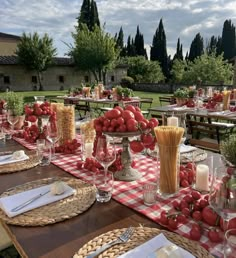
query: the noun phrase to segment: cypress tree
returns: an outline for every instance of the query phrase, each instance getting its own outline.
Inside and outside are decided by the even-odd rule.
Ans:
[[[173,60],[178,59],[179,60],[183,60],[182,43],[181,45],[180,43],[180,39],[178,38],[176,50],[176,54],[174,56]]]
[[[222,54],[223,50],[222,49],[222,38],[220,37],[217,38],[216,49],[216,54],[217,56],[221,54]]]
[[[203,39],[200,34],[201,33],[198,33],[193,40],[190,47],[190,50],[188,58],[191,61],[193,61],[196,57],[201,56],[204,52],[204,48]]]
[[[93,30],[93,29],[96,24],[99,28],[100,26],[100,22],[99,20],[97,7],[96,2],[92,0],[91,2],[90,11],[90,28],[88,29]]]
[[[126,56],[126,48],[124,46],[124,35],[122,27],[121,26],[118,34],[118,38],[116,33],[115,38],[117,46],[118,47],[120,48],[120,56]]]
[[[224,23],[223,27],[222,36],[222,50],[224,53],[224,59],[228,59],[229,60],[235,56],[235,48],[236,44],[235,39],[235,28],[233,24],[232,25],[231,20],[226,20]]]
[[[137,56],[144,56],[147,60],[147,56],[146,49],[144,47],[144,39],[142,34],[140,33],[139,26],[137,26],[137,30],[134,42],[135,54]]]
[[[153,40],[150,53],[150,59],[153,61],[158,60],[162,69],[163,73],[167,79],[169,76],[168,61],[166,45],[166,37],[162,21],[162,18],[159,23],[159,25],[153,37]]]
[[[209,55],[215,52],[216,52],[217,44],[217,38],[214,36],[212,36],[206,47],[207,54],[209,54]]]

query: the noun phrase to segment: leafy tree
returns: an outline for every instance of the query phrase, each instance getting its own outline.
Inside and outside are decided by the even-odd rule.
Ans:
[[[72,33],[72,37],[74,38],[74,42],[75,46],[71,48],[69,54],[74,60],[77,67],[82,70],[86,71],[90,71],[94,76],[96,81],[104,81],[105,76],[108,69],[111,69],[114,65],[114,63],[120,53],[116,47],[116,43],[113,37],[112,37],[102,29],[95,25],[94,30],[90,31],[86,25],[82,25],[81,30],[76,33]]]
[[[27,69],[36,71],[39,84],[39,90],[43,90],[43,86],[41,81],[43,71],[47,70],[48,66],[52,64],[53,58],[56,54],[56,50],[53,46],[53,39],[51,38],[46,34],[41,38],[40,37],[37,33],[36,31],[32,36],[32,34],[26,35],[24,32],[23,34],[20,41],[17,46],[16,55],[17,53],[19,63],[25,66]]]
[[[222,50],[224,53],[224,59],[228,59],[229,60],[235,56],[236,52],[236,43],[235,32],[235,28],[233,24],[232,25],[231,20],[226,20],[224,23],[223,27],[222,36]]]
[[[203,39],[200,34],[201,33],[198,33],[193,40],[190,47],[190,50],[188,58],[191,61],[193,61],[196,57],[201,56],[204,52],[204,48]]]
[[[223,82],[228,84],[232,83],[233,70],[233,66],[223,59],[223,54],[222,54],[218,56],[217,57],[215,52],[211,53],[213,54],[207,55],[206,53],[196,58],[193,62],[189,62],[188,65],[187,70],[183,75],[183,82],[190,83],[196,83],[199,79],[201,80],[203,84],[217,84],[221,81],[225,81]]]
[[[82,24],[86,24],[89,30],[93,30],[96,24],[99,28],[100,26],[100,24],[98,12],[96,2],[93,0],[84,0],[82,4],[79,17],[77,17],[78,23],[77,31],[78,30],[80,29]]]
[[[151,45],[150,59],[153,61],[157,61],[159,62],[162,69],[163,73],[166,78],[168,78],[169,74],[168,65],[168,61],[166,43],[166,37],[162,21],[162,19],[161,19],[158,27],[153,38],[152,47]]]
[[[183,60],[183,57],[182,44],[180,44],[180,39],[178,38],[176,50],[176,54],[174,56],[173,60],[177,59],[182,60]]]
[[[172,80],[174,83],[181,83],[183,81],[183,77],[187,66],[186,61],[184,61],[180,59],[175,59],[173,62],[172,68],[171,72]]]
[[[137,56],[135,57],[127,57],[121,60],[122,64],[128,64],[129,68],[128,69],[128,76],[129,76],[133,78],[135,82],[147,82],[151,83],[163,81],[165,78],[163,74],[160,66],[158,62],[156,61],[150,61],[145,58],[146,57],[141,56]]]

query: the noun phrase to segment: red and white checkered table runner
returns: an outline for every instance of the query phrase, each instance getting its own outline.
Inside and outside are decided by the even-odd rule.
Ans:
[[[112,198],[121,203],[141,213],[159,224],[160,213],[164,210],[168,211],[168,210],[172,209],[172,201],[175,199],[181,200],[185,195],[191,192],[191,188],[182,188],[176,196],[172,198],[164,199],[159,197],[156,204],[152,206],[148,206],[144,205],[143,201],[142,192],[142,184],[149,182],[155,182],[156,178],[157,168],[158,165],[156,160],[149,158],[145,156],[139,155],[135,160],[135,167],[138,171],[142,173],[142,177],[140,180],[129,182],[119,181],[115,181],[114,185],[114,189],[113,193]],[[57,158],[51,162],[60,168],[76,177],[88,182],[92,183],[93,172],[89,171],[85,169],[78,170],[76,165],[77,161],[81,160],[80,151],[76,154],[56,154]],[[204,247],[208,250],[213,248],[215,250],[221,245],[216,243],[211,242],[207,236],[207,231],[202,236],[199,242]],[[187,224],[181,225],[174,232],[182,236],[189,238],[189,232],[191,228],[191,224],[193,221],[189,220]],[[24,140],[19,138],[15,138],[15,140],[24,146],[29,149],[35,149],[36,145],[25,142]],[[220,257],[223,257],[222,251],[216,254]],[[78,135],[76,139],[81,139]]]

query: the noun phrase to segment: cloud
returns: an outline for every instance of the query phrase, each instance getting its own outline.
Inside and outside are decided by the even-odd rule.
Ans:
[[[142,1],[138,0],[96,0],[101,24],[106,24],[105,29],[112,35],[118,32],[122,25],[125,37],[125,43],[129,35],[135,36],[138,24],[141,32],[144,36],[145,45],[151,46],[153,36],[158,26],[160,20],[162,17],[167,39],[168,54],[172,54],[176,47],[177,40],[179,37],[185,51],[189,50],[190,45],[193,39],[198,32],[205,38],[209,38],[213,35],[217,36],[221,35],[224,21],[229,18],[236,25],[236,0],[160,0],[156,1],[146,0]],[[54,40],[55,44],[58,49],[58,55],[62,56],[68,51],[68,47],[62,42],[73,43],[71,35],[77,22],[76,18],[78,17],[83,0],[20,0],[16,1],[12,0],[1,0],[0,18],[1,20],[1,32],[20,35],[24,32],[28,33],[36,31],[40,34],[48,33]]]

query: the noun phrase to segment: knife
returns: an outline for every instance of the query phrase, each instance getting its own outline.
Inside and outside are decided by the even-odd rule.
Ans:
[[[50,192],[50,190],[46,190],[48,191],[39,194],[28,200],[12,209],[11,208],[11,212],[16,212],[28,205],[35,201],[36,200],[40,198]]]

